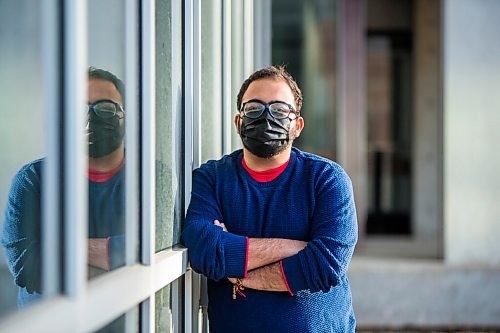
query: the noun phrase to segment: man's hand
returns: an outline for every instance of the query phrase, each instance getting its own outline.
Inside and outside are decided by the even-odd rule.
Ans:
[[[214,225],[216,225],[220,227],[226,232],[228,231],[225,225],[217,220],[214,220]]]
[[[99,268],[108,271],[110,270],[108,257],[107,252],[107,238],[89,238],[88,241],[88,265]]]
[[[275,291],[279,292],[288,291],[287,286],[281,272],[280,265],[279,263],[275,263],[254,270],[249,273],[247,278],[241,280],[245,288],[257,290],[271,291]],[[236,278],[228,278],[229,281],[234,284],[237,282]]]

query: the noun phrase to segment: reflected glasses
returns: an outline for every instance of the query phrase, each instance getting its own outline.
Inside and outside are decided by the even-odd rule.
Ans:
[[[289,118],[290,113],[297,114],[293,106],[285,102],[279,101],[273,101],[267,104],[259,100],[251,100],[242,104],[240,111],[247,117],[253,119],[259,118],[264,112],[266,110],[276,119],[282,119]]]
[[[108,119],[118,115],[118,118],[121,119],[124,117],[124,111],[121,105],[111,100],[106,99],[102,99],[88,104],[88,112],[92,111],[99,117],[104,119]]]

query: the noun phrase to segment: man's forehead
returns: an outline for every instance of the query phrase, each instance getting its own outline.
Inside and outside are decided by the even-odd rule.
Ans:
[[[108,98],[118,102],[123,103],[119,92],[115,85],[111,82],[106,80],[98,79],[90,79],[88,83],[88,92],[90,101],[104,98]]]
[[[290,103],[294,103],[294,96],[292,91],[286,81],[280,79],[272,78],[262,78],[254,81],[250,84],[243,97],[243,100],[258,99],[263,101],[268,102],[276,100],[281,100]]]

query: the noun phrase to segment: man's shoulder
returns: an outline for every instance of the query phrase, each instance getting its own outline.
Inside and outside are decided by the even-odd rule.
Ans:
[[[344,169],[337,163],[325,157],[312,153],[302,151],[294,147],[293,150],[296,155],[298,160],[307,165],[307,167],[311,169],[316,170],[322,173],[329,172],[336,174],[347,175]]]
[[[41,175],[43,167],[45,163],[45,158],[39,158],[41,159],[34,160],[27,163],[23,165],[15,175],[15,179],[24,179],[28,178],[29,179],[34,177],[38,179]]]
[[[33,193],[38,193],[40,189],[40,186],[42,174],[42,169],[45,162],[45,158],[41,158],[27,163],[22,166],[13,177],[10,188],[10,196],[17,196],[27,191]]]
[[[205,171],[216,172],[225,171],[228,169],[233,169],[237,166],[236,162],[241,161],[242,155],[242,148],[229,154],[225,155],[221,158],[217,160],[209,160],[201,165],[198,169],[201,171]]]

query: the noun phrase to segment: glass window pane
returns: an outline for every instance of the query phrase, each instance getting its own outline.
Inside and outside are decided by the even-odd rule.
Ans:
[[[183,276],[155,293],[155,325],[157,333],[183,332],[183,320],[184,298],[183,300],[184,281]]]
[[[94,332],[96,333],[132,333],[139,332],[139,307],[136,307],[124,314],[115,319],[104,327]]]
[[[221,0],[207,0],[201,2],[201,81],[202,142],[202,163],[210,159],[219,159],[222,155],[222,64],[222,7]]]
[[[155,248],[157,252],[179,243],[180,239],[180,224],[182,213],[181,200],[183,155],[182,106],[182,21],[181,16],[182,5],[180,0],[156,0],[156,7],[156,155],[156,243]]]
[[[123,266],[126,262],[126,247],[134,245],[126,243],[126,211],[125,198],[126,194],[125,153],[125,123],[128,119],[128,106],[125,102],[126,94],[136,94],[136,91],[126,91],[125,71],[127,58],[126,39],[126,24],[134,24],[125,20],[125,7],[120,0],[101,1],[91,0],[88,4],[88,104],[86,129],[88,137],[88,212],[89,216],[88,237],[89,278]],[[127,205],[138,204],[135,202],[127,202]]]
[[[41,244],[40,240],[42,212],[41,201],[41,189],[42,167],[45,163],[46,151],[46,140],[44,124],[45,116],[43,109],[43,90],[41,36],[41,3],[37,1],[0,1],[0,99],[2,103],[2,110],[0,114],[0,209],[3,213],[0,222],[0,306],[0,316],[18,307],[23,308],[39,298],[41,289],[41,273],[43,268],[40,263]]]

